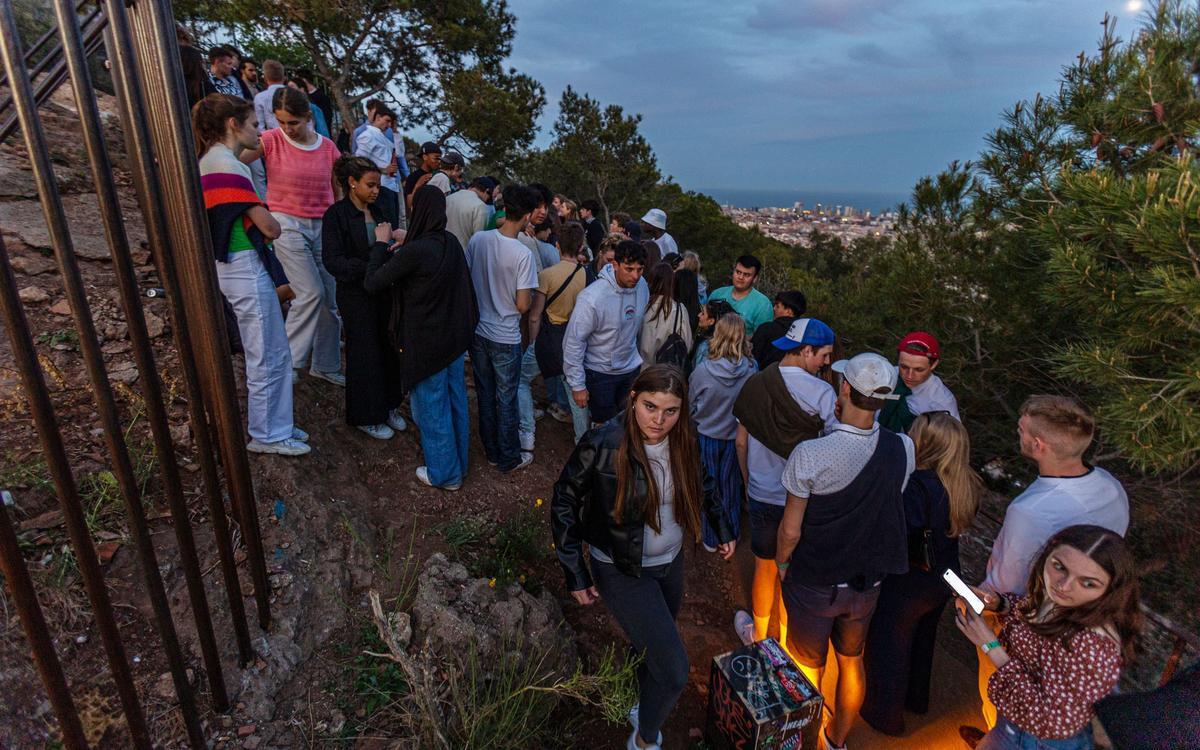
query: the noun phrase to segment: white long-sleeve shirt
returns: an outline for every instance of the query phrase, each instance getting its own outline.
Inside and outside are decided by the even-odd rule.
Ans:
[[[1000,532],[996,538],[987,565],[987,575],[981,587],[997,593],[1025,594],[1031,567],[1042,548],[1055,533],[1072,525],[1089,524],[1104,527],[1124,536],[1129,524],[1129,507],[1126,492],[1118,481],[1104,469],[1096,467],[1081,477],[1040,477],[1009,505]]]
[[[354,155],[364,157],[368,159],[382,170],[391,165],[394,157],[394,143],[386,137],[382,130],[372,125],[367,125],[355,140]],[[399,192],[399,183],[396,174],[389,175],[381,172],[380,185],[395,192]]]

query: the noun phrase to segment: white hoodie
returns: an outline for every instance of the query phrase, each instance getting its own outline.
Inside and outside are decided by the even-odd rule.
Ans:
[[[563,347],[564,374],[571,391],[586,391],[585,369],[604,374],[625,374],[641,366],[642,358],[638,349],[638,339],[649,297],[648,284],[641,278],[633,289],[623,289],[616,283],[614,267],[609,265],[600,274],[597,280],[579,293],[564,336]]]

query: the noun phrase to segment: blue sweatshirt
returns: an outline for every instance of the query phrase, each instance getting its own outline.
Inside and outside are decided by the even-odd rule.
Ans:
[[[625,374],[641,366],[642,360],[638,348],[638,339],[649,298],[648,284],[641,278],[633,289],[620,288],[615,279],[613,266],[609,265],[600,274],[597,280],[579,293],[564,336],[563,347],[564,374],[571,391],[586,391],[585,369],[604,374]]]

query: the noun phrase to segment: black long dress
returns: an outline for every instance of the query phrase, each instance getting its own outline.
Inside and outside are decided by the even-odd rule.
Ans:
[[[346,361],[346,422],[354,427],[385,424],[389,411],[402,404],[404,393],[401,364],[388,336],[388,323],[392,305],[390,292],[371,294],[362,286],[372,247],[376,244],[373,236],[368,237],[365,213],[356,207],[348,197],[331,205],[324,216],[322,227],[322,256],[325,267],[336,280],[336,300],[343,323]],[[368,208],[377,223],[391,219],[381,207],[371,204]]]
[[[911,569],[906,574],[889,576],[884,580],[875,611],[870,624],[865,651],[866,693],[860,716],[877,730],[890,735],[904,734],[904,709],[921,714],[928,710],[932,665],[938,622],[953,593],[941,576],[947,568],[961,574],[958,539],[945,536],[950,524],[948,495],[934,470],[920,469],[913,472],[904,493],[906,519],[910,533],[924,529],[926,512],[931,517],[928,526],[933,532],[936,566],[929,572]]]

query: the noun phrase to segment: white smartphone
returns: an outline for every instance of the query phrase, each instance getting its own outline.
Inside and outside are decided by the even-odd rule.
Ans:
[[[985,607],[984,603],[976,593],[966,584],[962,580],[953,570],[948,569],[943,573],[943,578],[947,583],[960,597],[964,599],[971,608],[977,615],[982,614]]]

